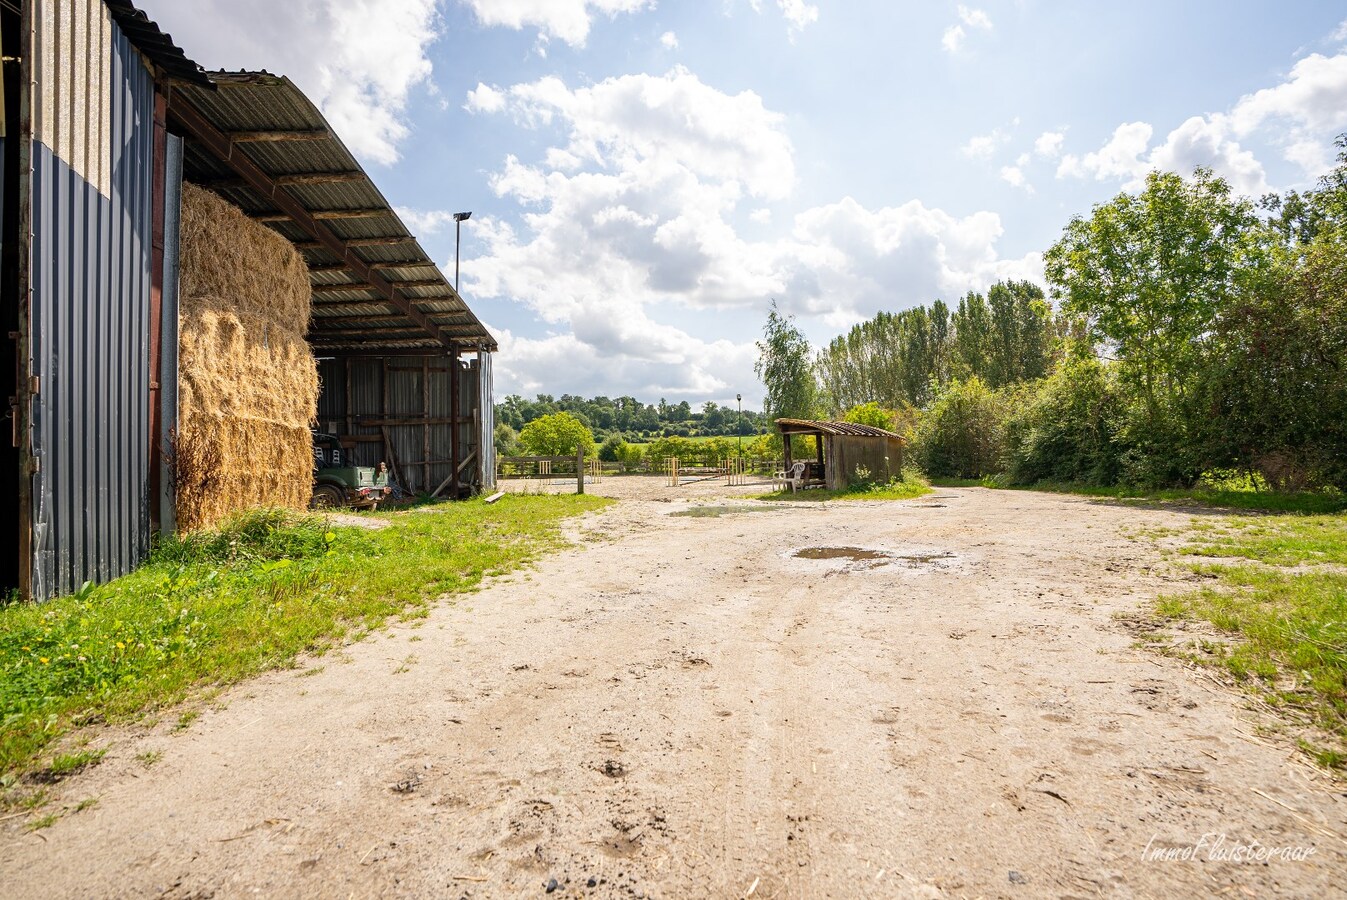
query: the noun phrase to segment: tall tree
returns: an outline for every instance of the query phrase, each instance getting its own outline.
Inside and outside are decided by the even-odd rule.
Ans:
[[[1251,248],[1250,235],[1256,220],[1251,202],[1233,197],[1228,183],[1199,167],[1190,181],[1172,173],[1150,173],[1140,195],[1123,194],[1095,208],[1089,218],[1074,217],[1045,256],[1045,269],[1055,297],[1062,298],[1064,311],[1083,316],[1092,339],[1116,352],[1124,376],[1138,388],[1153,416],[1158,406],[1179,401],[1202,360],[1203,345],[1221,311],[1237,293],[1237,278]]]
[[[807,339],[794,323],[793,317],[783,316],[774,299],[770,307],[762,341],[755,342],[760,355],[753,369],[767,389],[764,411],[770,420],[778,418],[815,418],[819,413],[819,391],[811,359],[812,352]]]

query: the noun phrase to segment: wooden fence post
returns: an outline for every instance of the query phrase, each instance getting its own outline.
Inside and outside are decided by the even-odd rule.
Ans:
[[[577,472],[577,494],[583,495],[585,491],[584,481],[585,475],[584,455],[583,446],[577,448],[576,462]]]

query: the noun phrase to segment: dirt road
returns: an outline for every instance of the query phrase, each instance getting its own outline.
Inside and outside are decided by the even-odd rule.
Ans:
[[[600,489],[632,497],[572,525],[577,547],[456,603],[444,603],[419,627],[399,626],[299,671],[267,676],[230,691],[186,731],[119,732],[104,764],[59,786],[60,802],[100,801],[35,835],[0,823],[0,894],[25,897],[508,897],[542,895],[553,878],[562,897],[1007,897],[1330,896],[1347,870],[1347,799],[1282,742],[1261,740],[1240,696],[1134,644],[1115,614],[1133,612],[1168,585],[1152,546],[1126,538],[1127,527],[1186,524],[1188,516],[1043,494],[944,489],[914,502],[788,506],[727,499],[720,514],[685,516],[689,501],[651,499],[724,493],[719,485],[658,489],[655,480],[609,480]],[[1243,862],[1220,858],[1252,843],[1304,858]]]

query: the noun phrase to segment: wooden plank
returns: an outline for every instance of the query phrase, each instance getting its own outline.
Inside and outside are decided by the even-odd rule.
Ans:
[[[450,371],[449,376],[450,406],[450,418],[455,419],[460,419],[460,403],[459,399],[460,385],[459,375],[460,371],[459,351],[455,347],[449,354]],[[458,462],[461,452],[459,434],[459,426],[452,424],[450,433],[451,441],[451,473],[453,494],[456,500],[460,495],[460,469]]]
[[[430,412],[430,392],[428,364],[428,359],[422,359],[421,372],[423,419],[428,419]],[[426,485],[430,485],[430,431],[428,423],[423,420],[422,427],[423,457],[425,461],[423,469],[423,480]]]
[[[329,140],[331,136],[327,129],[306,129],[302,130],[271,130],[224,132],[225,136],[233,143],[303,142],[307,142]]]
[[[485,499],[484,503],[493,504],[505,496],[505,491],[498,491]]]

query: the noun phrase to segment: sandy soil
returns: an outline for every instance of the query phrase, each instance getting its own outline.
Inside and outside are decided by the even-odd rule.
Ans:
[[[105,763],[58,786],[58,803],[99,802],[37,834],[0,822],[0,894],[27,897],[504,897],[542,895],[553,878],[562,897],[1009,897],[1332,896],[1347,872],[1347,805],[1341,790],[1305,765],[1287,741],[1261,739],[1241,697],[1179,663],[1138,648],[1119,618],[1173,583],[1148,543],[1128,540],[1127,527],[1185,525],[1189,516],[1043,494],[946,489],[908,503],[779,505],[707,499],[727,492],[716,482],[668,489],[657,479],[609,479],[591,491],[626,495],[622,503],[571,524],[578,546],[467,598],[441,604],[419,627],[399,626],[300,671],[274,674],[229,691],[190,727],[99,733],[112,746]],[[1268,848],[1314,848],[1307,859],[1240,862],[1210,858],[1221,834],[1223,851],[1255,841]],[[1206,843],[1190,860],[1143,859],[1158,850]],[[733,511],[688,518],[689,496]],[[854,559],[800,549],[849,547],[872,551]],[[136,759],[147,752],[163,754],[152,767]]]

